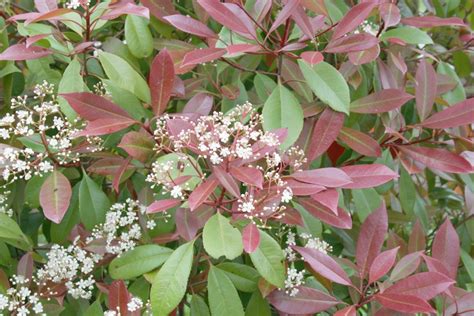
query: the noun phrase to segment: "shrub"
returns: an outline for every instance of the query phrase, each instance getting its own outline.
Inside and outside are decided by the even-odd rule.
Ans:
[[[0,123],[0,168],[2,180],[0,203],[0,310],[5,314],[90,315],[250,315],[380,315],[417,314],[468,315],[474,312],[474,262],[472,258],[474,234],[474,146],[473,142],[474,104],[472,85],[473,5],[470,1],[381,1],[261,0],[245,1],[191,0],[98,1],[15,0],[3,2],[0,23],[0,72],[3,105]]]

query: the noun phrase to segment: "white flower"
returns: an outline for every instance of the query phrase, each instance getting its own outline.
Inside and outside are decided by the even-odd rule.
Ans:
[[[127,307],[128,311],[133,312],[140,310],[143,306],[143,302],[140,298],[136,297],[132,297],[130,301],[128,302]]]
[[[286,187],[282,194],[281,201],[281,202],[285,203],[289,203],[292,199],[293,195],[293,193],[290,187]]]
[[[173,187],[170,193],[173,198],[181,198],[183,196],[182,189],[180,186],[177,185]]]

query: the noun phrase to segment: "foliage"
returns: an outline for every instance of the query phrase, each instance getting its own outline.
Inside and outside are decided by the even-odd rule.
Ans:
[[[395,1],[250,0],[246,1],[186,0],[97,1],[13,0],[0,2],[0,71],[2,102],[0,125],[0,167],[2,175],[0,202],[0,311],[5,314],[90,315],[289,315],[390,315],[425,313],[466,316],[474,311],[474,136],[473,62],[473,2],[465,0]]]

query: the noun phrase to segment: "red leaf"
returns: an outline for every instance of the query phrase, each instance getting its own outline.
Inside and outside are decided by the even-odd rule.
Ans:
[[[358,99],[350,104],[350,112],[363,113],[374,113],[374,114],[387,112],[396,109],[400,107],[413,98],[413,96],[399,89],[386,89],[374,93],[362,98]]]
[[[343,142],[347,144],[350,148],[359,153],[366,156],[373,157],[377,157],[381,156],[382,150],[377,141],[372,138],[364,133],[349,128],[343,127],[340,132],[338,138]]]
[[[386,166],[381,164],[372,164],[370,165],[357,165],[341,167],[341,170],[345,172],[352,180],[352,183],[341,186],[347,189],[357,189],[375,187],[381,185],[394,179],[398,178],[398,174],[396,173]]]
[[[381,206],[367,217],[361,227],[356,248],[356,257],[357,265],[359,269],[359,273],[362,278],[365,278],[374,260],[379,254],[383,244],[388,227],[387,212],[383,201]]]
[[[108,298],[109,302],[108,306],[110,310],[117,311],[121,314],[123,314],[119,311],[124,311],[123,315],[126,315],[126,311],[128,311],[127,305],[130,299],[130,295],[125,284],[123,280],[117,280],[112,282],[112,283],[109,287],[109,296]]]
[[[207,94],[203,93],[198,93],[195,95],[188,101],[183,110],[183,113],[197,113],[201,115],[207,115],[211,112],[213,104],[213,97]]]
[[[26,44],[16,44],[9,47],[4,51],[0,55],[0,61],[5,60],[14,61],[29,60],[41,58],[52,54],[53,52],[47,49],[35,46],[26,47]]]
[[[149,9],[150,13],[158,19],[165,22],[164,17],[167,16],[172,15],[177,13],[174,7],[172,0],[141,0],[140,2],[147,8]]]
[[[415,17],[403,18],[400,22],[404,24],[420,28],[428,28],[440,26],[459,26],[466,27],[466,25],[461,18],[454,17],[448,18],[442,18],[435,16],[419,16]]]
[[[30,281],[33,274],[34,264],[33,255],[32,257],[32,252],[26,252],[21,258],[18,262],[16,272],[17,275],[21,275],[27,279],[30,279],[26,281],[28,282]]]
[[[47,178],[41,187],[39,198],[40,204],[43,210],[45,217],[57,224],[59,224],[64,216],[69,206],[72,194],[71,186],[69,180],[61,173],[57,171],[53,171]]]
[[[151,103],[154,114],[159,115],[164,112],[170,99],[173,88],[175,72],[173,62],[168,52],[165,47],[155,58],[152,63],[149,79],[149,84],[151,92]]]
[[[300,57],[312,66],[313,65],[315,65],[323,61],[324,59],[324,57],[321,52],[315,51],[304,51],[300,56]],[[340,113],[338,112],[337,112],[335,113]]]
[[[256,52],[260,51],[261,47],[257,45],[251,44],[247,44],[243,43],[245,44],[233,44],[229,45],[226,47],[227,51],[228,54],[231,55],[242,53]]]
[[[474,98],[471,98],[460,102],[432,115],[422,123],[420,125],[424,127],[431,128],[448,128],[472,124],[474,121]]]
[[[424,232],[419,220],[417,220],[413,227],[412,231],[409,238],[408,245],[408,252],[410,253],[418,251],[424,251],[426,247],[425,233]]]
[[[131,131],[124,135],[121,140],[117,147],[121,148],[127,152],[130,156],[142,162],[146,162],[151,156],[154,152],[153,150],[155,143],[153,139],[149,134],[142,132]]]
[[[201,204],[205,202],[207,198],[211,195],[217,186],[218,185],[218,181],[214,179],[209,179],[199,185],[189,196],[188,200],[189,206],[191,210],[192,211],[199,207]]]
[[[318,120],[315,124],[312,135],[311,142],[308,147],[308,160],[311,161],[318,157],[327,151],[327,150],[336,139],[343,124],[345,117],[343,113],[334,111],[328,107],[327,107],[321,115]]]
[[[351,286],[352,284],[348,276],[344,270],[340,266],[336,261],[326,254],[316,249],[313,249],[295,246],[294,249],[303,257],[304,261],[310,265],[312,269],[324,277],[334,282],[344,285]]]
[[[113,118],[130,120],[131,118],[127,112],[117,105],[103,97],[87,92],[82,92],[78,93],[67,93],[59,95],[63,97],[78,114],[82,118],[89,121],[93,121],[99,119],[109,119]]]
[[[381,59],[377,59],[376,64],[377,62],[378,73],[379,79],[381,83],[381,86],[385,89],[395,89],[399,88],[398,82],[397,81],[391,68],[386,65]]]
[[[192,212],[186,208],[178,208],[175,214],[176,230],[182,238],[183,237],[186,241],[190,241],[194,239],[198,231],[204,226],[208,219],[212,216],[214,212],[212,208],[208,207],[202,207]]]
[[[315,33],[312,23],[312,22],[302,6],[298,6],[293,12],[292,14],[292,18],[295,22],[304,35],[309,39],[312,39]]]
[[[116,18],[122,15],[134,15],[143,17],[149,20],[150,16],[150,12],[147,7],[141,6],[136,5],[131,2],[125,2],[118,5],[110,6],[106,13],[100,17],[100,19],[107,20],[111,20]]]
[[[27,38],[25,43],[27,48],[28,48],[35,43],[44,38],[52,34],[39,34],[37,35],[31,36]]]
[[[295,209],[291,207],[286,207],[285,211],[285,215],[275,219],[278,221],[285,224],[290,225],[297,225],[303,227],[304,227],[304,223],[303,218],[299,212]]]
[[[411,253],[405,256],[396,264],[391,273],[390,278],[393,281],[399,280],[404,278],[413,273],[418,267],[421,261],[421,257],[422,251]]]
[[[384,27],[385,29],[389,27],[397,25],[400,21],[401,17],[400,15],[400,11],[396,4],[390,3],[382,3],[379,7],[379,12],[384,22]]]
[[[108,158],[104,158],[96,161],[86,169],[88,172],[95,173],[100,175],[109,176],[116,174],[122,165],[124,161],[125,160],[121,157],[110,157]],[[129,166],[130,169],[133,166]]]
[[[213,173],[224,188],[236,198],[240,198],[240,191],[239,187],[237,183],[231,175],[218,166],[213,167]]]
[[[448,289],[451,285],[455,283],[453,280],[446,276],[437,272],[421,272],[403,279],[386,289],[384,293],[388,293],[409,295],[418,297],[424,300],[429,300]]]
[[[336,39],[343,36],[345,34],[354,30],[368,17],[372,10],[378,4],[375,2],[364,2],[359,4],[358,4],[351,8],[346,14],[339,22],[338,24],[334,29],[333,35],[332,39]]]
[[[74,135],[74,137],[87,136],[98,136],[110,134],[124,129],[136,123],[136,122],[130,119],[127,120],[112,118],[108,119],[99,119],[89,122],[84,130],[80,131]]]
[[[441,274],[444,275],[449,278],[450,273],[449,272],[446,267],[444,263],[437,259],[422,254],[422,257],[425,262],[429,272],[436,272]]]
[[[328,53],[343,53],[356,52],[366,50],[378,45],[378,38],[370,34],[364,33],[362,34],[354,34],[339,38],[330,42],[326,47],[324,51]]]
[[[174,207],[175,207],[181,204],[181,200],[177,199],[165,199],[163,200],[155,201],[147,207],[147,211],[146,211],[148,214],[153,213],[162,212]]]
[[[299,171],[291,175],[291,177],[299,181],[309,183],[315,184],[327,187],[339,187],[346,186],[352,183],[351,177],[346,174],[343,170],[336,168],[322,168],[318,169]]]
[[[459,237],[456,231],[452,225],[449,219],[446,219],[444,223],[441,225],[434,238],[432,248],[432,257],[442,262],[445,266],[449,272],[449,276],[454,279],[456,278],[459,261],[460,253],[460,242]]]
[[[458,314],[459,315],[472,316],[472,312],[474,309],[474,292],[469,292],[464,294],[454,302],[446,308],[445,312],[444,310],[445,315],[454,315]]]
[[[41,13],[42,13],[54,10],[58,8],[58,4],[56,0],[36,0],[34,1],[36,9]]]
[[[435,312],[435,311],[428,302],[419,298],[415,296],[408,295],[396,294],[382,293],[375,296],[376,300],[380,302],[384,307],[404,313],[431,313]]]
[[[250,223],[243,229],[242,234],[242,238],[244,250],[248,253],[251,253],[255,251],[258,247],[260,243],[260,233],[257,227],[254,223]]]
[[[338,215],[335,215],[331,210],[310,198],[301,198],[296,201],[302,206],[312,215],[324,222],[335,227],[346,229],[350,229],[352,226],[352,220],[350,216],[347,212],[342,209],[338,208]]]
[[[409,145],[407,146],[396,146],[400,151],[408,156],[414,160],[419,162],[427,166],[427,167],[445,172],[456,173],[467,173],[472,171],[472,167],[468,161],[462,157],[449,151],[443,149],[437,148],[420,147],[416,146]]]
[[[437,94],[436,90],[437,80],[436,73],[432,65],[426,62],[426,59],[422,59],[419,64],[416,73],[416,102],[418,114],[422,122],[431,112]]]
[[[59,20],[65,18],[61,16],[63,16],[66,14],[73,12],[71,9],[64,8],[61,8],[57,9],[53,9],[55,10],[45,12],[32,17],[25,20],[25,25],[29,25],[29,24],[41,21],[52,21]]]
[[[286,180],[287,184],[292,190],[293,194],[297,196],[305,196],[315,194],[322,191],[326,189],[324,186],[302,182],[295,180],[290,178]]]
[[[376,45],[368,49],[358,52],[352,52],[348,53],[349,61],[354,65],[361,65],[369,63],[375,60],[379,56],[380,52],[380,45]]]
[[[268,32],[268,34],[272,33],[275,30],[289,18],[297,8],[300,4],[300,0],[294,0],[292,1],[288,1],[283,8],[279,13],[277,16]]]
[[[130,155],[128,158],[124,159],[122,164],[115,174],[114,175],[112,186],[115,190],[118,194],[119,192],[120,181],[123,175],[127,170],[130,164],[130,162],[132,159],[132,157]]]
[[[390,250],[385,251],[381,253],[375,258],[370,267],[369,272],[369,284],[375,282],[388,273],[393,266],[395,262],[399,247],[397,247]]]
[[[230,29],[232,31],[237,32],[243,35],[250,35],[249,31],[246,26],[236,14],[218,0],[197,0],[197,1],[213,19]]]
[[[172,25],[181,31],[195,35],[206,38],[216,38],[217,36],[211,29],[201,22],[190,17],[178,14],[174,15],[166,16],[163,18]]]
[[[349,306],[341,310],[337,311],[334,315],[335,316],[357,316],[357,307],[353,305],[351,306]]]
[[[263,182],[264,180],[262,172],[258,169],[253,167],[231,167],[230,170],[230,174],[238,180],[245,183],[250,185],[255,186],[261,189],[263,188]]]
[[[268,301],[277,309],[282,312],[292,314],[314,314],[328,309],[340,303],[337,299],[321,291],[312,288],[301,286],[298,293],[294,296],[291,296],[285,293],[285,290],[275,290],[267,297]]]
[[[221,57],[226,53],[226,50],[221,48],[200,48],[202,49],[197,49],[189,52],[185,55],[181,65],[181,67],[200,64],[212,61]]]
[[[336,215],[338,215],[338,208],[339,194],[337,190],[335,189],[327,189],[327,190],[311,195],[311,198],[329,209]]]

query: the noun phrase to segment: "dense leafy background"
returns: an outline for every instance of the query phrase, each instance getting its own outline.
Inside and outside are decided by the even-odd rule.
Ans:
[[[357,315],[392,315],[426,313],[449,315],[474,314],[474,195],[473,2],[468,0],[392,1],[295,0],[281,1],[155,0],[58,3],[54,0],[5,0],[0,3],[0,95],[2,106],[0,161],[3,181],[0,203],[0,307],[8,311],[7,297],[19,301],[9,312],[21,315],[21,305],[33,313],[38,300],[47,315],[102,315],[106,310],[134,316],[147,311],[157,315]],[[243,158],[235,152],[221,162],[194,146],[202,140],[194,129],[200,120],[210,119],[213,111],[222,112],[249,127],[261,112],[251,130],[268,132],[281,143],[276,147],[262,141],[253,143],[250,156]],[[53,279],[52,271],[84,263],[86,257],[93,261],[92,269]],[[87,295],[73,292],[83,280],[93,280]],[[248,101],[253,105],[254,114],[231,115]],[[176,140],[191,131],[191,141],[182,148],[175,147]],[[243,202],[255,196],[254,210],[250,217]],[[284,184],[268,179],[268,169],[283,177]],[[277,164],[256,153],[279,154]],[[49,112],[48,106],[58,104],[61,113]],[[130,308],[138,298],[147,306]],[[214,125],[209,128],[218,137],[224,136]],[[302,160],[294,145],[303,150],[307,160]],[[21,289],[32,292],[21,298]],[[72,141],[59,148],[61,140]],[[242,137],[240,130],[231,139]]]

